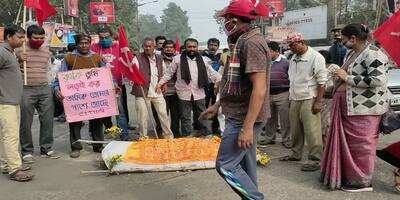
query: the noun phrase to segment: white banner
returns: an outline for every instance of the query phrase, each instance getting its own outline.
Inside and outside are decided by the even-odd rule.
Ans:
[[[306,40],[317,39],[323,39],[327,38],[327,5],[310,8],[291,11],[285,12],[282,21],[282,26],[286,26],[294,28],[296,32],[299,32],[303,34]]]

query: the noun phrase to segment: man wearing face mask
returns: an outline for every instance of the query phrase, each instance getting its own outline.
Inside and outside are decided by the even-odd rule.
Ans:
[[[24,54],[22,49],[18,49],[16,53],[21,62],[21,71],[23,72],[24,69],[21,61],[26,61],[26,74],[27,84],[24,85],[21,103],[21,113],[20,136],[22,159],[24,163],[29,164],[34,162],[33,156],[34,148],[32,137],[32,132],[31,128],[35,111],[36,109],[38,111],[40,124],[40,132],[39,141],[41,157],[56,159],[60,157],[52,150],[53,142],[53,119],[54,111],[53,92],[52,88],[49,84],[47,73],[51,54],[48,47],[42,46],[45,40],[45,30],[37,25],[32,25],[27,28],[28,45],[26,45],[26,53]]]
[[[200,55],[198,51],[198,40],[189,37],[184,43],[186,50],[180,55],[175,56],[174,61],[175,65],[169,68],[164,74],[157,85],[156,90],[161,93],[161,86],[163,85],[176,76],[177,80],[175,86],[178,95],[181,114],[181,132],[183,137],[189,136],[192,132],[193,128],[191,122],[192,112],[195,119],[199,118],[201,112],[202,112],[206,109],[204,88],[208,86],[210,80],[213,82],[218,82],[221,78],[220,74],[213,69],[211,65],[207,62],[207,58]],[[209,136],[211,133],[208,120],[199,120],[199,124],[201,129],[201,136]]]
[[[98,31],[99,37],[99,43],[91,45],[91,51],[92,51],[100,55],[106,64],[107,67],[110,68],[114,79],[117,83],[118,88],[117,89],[118,95],[120,95],[122,90],[125,89],[122,79],[122,73],[118,70],[119,49],[119,45],[117,42],[113,42],[113,34],[111,29],[107,28],[103,28]],[[122,98],[118,98],[118,104],[119,114],[117,117],[117,123],[118,127],[122,129],[120,136],[121,140],[127,140],[129,135],[128,125],[124,110],[122,105]],[[113,127],[111,117],[107,117],[102,120],[106,129]]]
[[[221,100],[208,109],[206,112],[202,113],[202,117],[208,118],[212,117],[218,113],[218,109],[221,105],[223,114],[225,115],[225,127],[216,162],[216,170],[222,177],[242,199],[249,199],[260,200],[264,199],[264,195],[259,191],[257,181],[257,173],[256,148],[254,143],[257,135],[261,133],[266,121],[270,116],[269,105],[269,82],[270,64],[271,60],[268,46],[259,28],[252,26],[251,23],[258,16],[264,16],[268,14],[267,8],[262,4],[256,7],[248,0],[238,0],[231,2],[227,9],[220,14],[225,20],[225,28],[229,43],[233,45],[228,63],[225,67],[220,89]]]

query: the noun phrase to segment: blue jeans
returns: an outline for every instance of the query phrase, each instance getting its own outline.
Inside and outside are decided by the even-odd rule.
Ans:
[[[216,170],[235,192],[243,199],[260,200],[264,199],[264,195],[258,190],[257,181],[257,176],[256,172],[257,168],[256,151],[256,136],[261,133],[264,123],[255,123],[253,131],[254,139],[253,145],[247,149],[241,149],[238,145],[238,138],[240,130],[243,126],[243,121],[236,120],[231,118],[226,119],[225,129],[222,138],[216,162]]]

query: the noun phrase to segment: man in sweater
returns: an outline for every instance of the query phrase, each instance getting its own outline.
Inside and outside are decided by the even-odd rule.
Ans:
[[[289,64],[288,60],[283,57],[280,53],[280,48],[278,42],[269,42],[268,45],[270,50],[272,62],[271,70],[270,85],[270,92],[271,114],[271,119],[267,123],[265,129],[265,140],[260,141],[259,144],[262,145],[275,144],[276,137],[276,133],[278,128],[278,123],[280,126],[280,131],[282,138],[282,143],[286,148],[290,148],[289,115],[289,79],[288,74]]]
[[[142,89],[141,86],[134,84],[132,88],[132,93],[136,98],[136,108],[138,116],[139,125],[140,131],[141,136],[148,137],[148,125],[149,115],[150,103],[153,104],[160,122],[162,131],[162,136],[165,138],[173,138],[172,132],[170,128],[169,121],[166,109],[166,103],[162,93],[155,92],[156,85],[163,74],[163,60],[162,56],[155,53],[155,47],[156,47],[154,39],[150,38],[145,38],[143,42],[143,46],[144,52],[135,57],[133,62],[138,66],[141,73],[146,81],[146,82]]]
[[[21,61],[26,61],[26,72],[22,74],[26,76],[27,84],[23,86],[23,91],[21,103],[21,114],[20,137],[22,159],[24,163],[29,164],[34,162],[33,154],[34,152],[34,147],[31,128],[35,111],[36,109],[39,115],[40,127],[39,144],[41,157],[56,159],[60,158],[52,149],[54,139],[53,136],[53,118],[54,112],[53,91],[50,85],[47,77],[51,54],[48,47],[42,46],[45,40],[45,30],[37,25],[32,25],[27,28],[28,45],[26,45],[26,53],[20,48],[16,53],[20,60]],[[21,62],[21,71],[23,72],[24,68]]]
[[[181,114],[181,124],[182,136],[191,136],[193,128],[191,121],[193,110],[193,117],[197,119],[206,108],[205,101],[205,93],[204,88],[208,86],[210,80],[213,82],[217,82],[221,80],[220,74],[214,70],[210,64],[207,61],[206,57],[201,56],[198,51],[198,40],[189,37],[184,43],[186,50],[180,55],[175,56],[174,61],[175,65],[169,68],[168,69],[157,85],[157,91],[160,92],[162,84],[163,85],[176,76],[177,80],[175,86],[178,95]],[[208,120],[199,120],[200,132],[201,136],[207,136],[211,135],[210,125]]]
[[[298,161],[302,159],[304,143],[307,142],[309,149],[308,162],[301,167],[301,171],[315,171],[319,169],[319,164],[322,154],[322,138],[321,117],[320,113],[324,104],[323,96],[325,89],[325,84],[327,81],[327,71],[325,65],[325,60],[323,56],[307,45],[302,34],[294,32],[288,35],[287,39],[290,49],[294,54],[290,62],[289,69],[290,91],[290,112],[289,116],[290,122],[290,129],[293,143],[292,146],[292,155],[283,158],[281,161]]]
[[[14,53],[14,49],[22,46],[25,40],[25,30],[18,26],[14,25],[7,25],[4,30],[4,42],[0,44],[0,124],[2,148],[0,148],[1,157],[3,157],[7,165],[2,166],[4,172],[9,174],[11,180],[20,181],[30,181],[34,176],[23,171],[30,170],[30,167],[22,167],[21,158],[19,152],[19,140],[20,118],[20,106],[19,106],[21,99],[23,87],[20,68]]]

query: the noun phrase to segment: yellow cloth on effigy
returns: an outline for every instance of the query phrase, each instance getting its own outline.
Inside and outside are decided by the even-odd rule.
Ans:
[[[215,161],[216,159],[220,143],[220,139],[218,138],[209,139],[189,138],[180,138],[178,139],[148,139],[132,143],[127,150],[124,157],[124,163],[130,163],[150,165],[169,164],[175,164],[188,162],[205,161]]]

